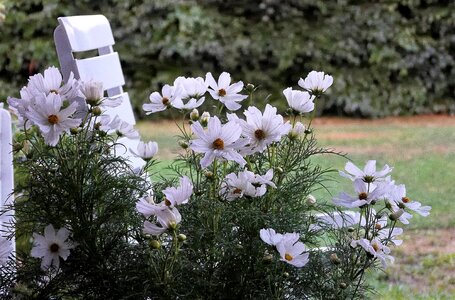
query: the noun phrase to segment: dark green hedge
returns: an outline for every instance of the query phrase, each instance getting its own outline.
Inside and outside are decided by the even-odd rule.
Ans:
[[[225,70],[233,74],[234,78],[261,85],[263,91],[272,91],[270,101],[284,108],[281,90],[288,86],[295,86],[299,78],[313,69],[326,71],[335,77],[335,82],[323,104],[325,114],[351,115],[368,117],[435,112],[455,112],[455,2],[448,0],[357,1],[277,0],[252,0],[246,1],[224,0],[188,1],[104,0],[98,1],[17,0],[6,3],[6,17],[1,29],[0,60],[0,97],[17,94],[18,88],[25,84],[27,76],[57,63],[52,34],[59,16],[102,13],[110,20],[117,43],[114,48],[120,53],[129,91],[139,113],[141,103],[148,99],[148,94],[165,83],[171,83],[177,75],[204,76],[207,71],[218,73]]]

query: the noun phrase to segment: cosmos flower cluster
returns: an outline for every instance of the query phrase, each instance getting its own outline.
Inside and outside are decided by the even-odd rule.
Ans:
[[[282,93],[288,105],[291,118],[284,118],[272,104],[266,104],[264,109],[246,105],[251,92],[244,85],[242,81],[233,82],[230,73],[222,72],[217,80],[208,72],[204,78],[179,77],[170,85],[164,85],[161,90],[152,92],[143,107],[146,115],[174,108],[190,118],[189,131],[182,130],[186,139],[181,145],[191,156],[199,171],[203,171],[210,182],[211,195],[221,201],[231,204],[242,201],[253,201],[279,189],[281,170],[266,165],[258,172],[251,167],[258,155],[271,156],[274,150],[283,141],[305,140],[311,132],[310,127],[317,100],[333,84],[333,77],[322,72],[313,71],[297,82],[301,89],[285,88]],[[385,268],[392,260],[390,245],[400,245],[402,241],[398,237],[403,231],[396,223],[409,224],[413,212],[426,217],[432,208],[410,199],[403,184],[395,184],[390,175],[392,168],[386,165],[380,170],[376,170],[376,161],[370,160],[362,170],[349,161],[339,175],[353,182],[354,194],[343,192],[333,198],[333,204],[347,210],[332,214],[316,214],[316,222],[310,226],[310,231],[321,231],[328,227],[334,229],[357,228],[349,245],[354,248],[363,249],[372,259],[380,261]],[[103,85],[94,81],[82,82],[71,77],[64,83],[58,69],[52,67],[39,74],[30,77],[28,84],[20,92],[21,98],[8,98],[9,107],[17,116],[21,128],[25,131],[35,126],[47,145],[56,147],[65,136],[74,134],[81,130],[94,134],[114,134],[118,137],[140,138],[134,126],[123,121],[118,116],[111,119],[105,112],[106,108],[118,106],[120,101],[104,97]],[[164,235],[176,235],[184,220],[180,211],[184,205],[191,205],[198,187],[193,174],[181,174],[178,185],[174,182],[158,193],[151,190],[136,202],[136,210],[143,218],[142,232],[147,236],[158,238]],[[33,232],[33,245],[30,256],[41,260],[41,269],[58,271],[61,266],[61,260],[66,261],[78,244],[72,237],[71,228],[64,224],[58,231],[49,223],[44,229],[44,234]],[[304,244],[305,238],[298,232],[277,233],[274,229],[266,226],[258,232],[256,237],[277,252],[280,261],[298,268],[304,267],[311,259],[311,249]],[[140,141],[136,149],[130,149],[132,154],[146,161],[148,166],[158,152],[158,143],[151,141]],[[0,265],[5,263],[13,250],[10,242],[0,236]],[[198,110],[210,97],[219,115],[212,115],[207,110],[200,114]],[[308,126],[297,120],[296,116],[302,116],[312,112]],[[315,205],[315,198],[308,197],[308,205]],[[217,168],[223,168],[223,172],[216,173]]]

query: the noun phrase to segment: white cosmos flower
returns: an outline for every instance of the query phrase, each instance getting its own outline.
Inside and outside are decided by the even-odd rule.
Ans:
[[[318,231],[324,229],[325,227],[329,227],[334,229],[338,229],[346,227],[352,226],[359,223],[360,219],[360,213],[352,211],[344,211],[342,212],[335,212],[330,214],[328,213],[320,213],[315,215],[317,223],[310,225],[310,230]]]
[[[356,196],[352,196],[344,192],[340,193],[337,197],[333,198],[334,204],[345,207],[350,208],[359,207],[364,205],[369,204],[373,201],[377,201],[381,199],[385,194],[385,186],[381,185],[375,187],[371,186],[370,187],[361,179],[356,179],[354,182],[354,189],[356,193]]]
[[[27,114],[31,105],[33,105],[34,96],[28,91],[27,87],[23,87],[20,91],[20,98],[8,97],[7,99],[8,107],[18,118],[19,127],[27,126],[27,129],[34,124],[32,122],[26,122],[28,118]]]
[[[283,235],[279,233],[276,233],[274,229],[270,228],[266,229],[261,229],[260,232],[260,237],[263,241],[269,245],[274,246],[275,246],[283,239]]]
[[[117,135],[121,137],[126,137],[131,139],[135,139],[139,138],[139,134],[132,124],[129,123],[124,121],[117,115],[116,115],[109,125],[111,129],[116,131]]]
[[[274,142],[277,142],[281,140],[282,136],[288,134],[291,128],[291,126],[289,122],[284,123],[283,117],[277,113],[277,109],[268,104],[267,104],[263,114],[255,107],[250,107],[244,113],[246,120],[238,119],[237,122],[242,126],[242,134],[249,139],[249,147],[253,149],[256,152],[261,152],[265,150],[267,146]]]
[[[241,81],[231,84],[231,77],[229,73],[223,72],[219,77],[217,83],[214,78],[209,71],[206,75],[206,83],[209,87],[208,91],[215,100],[218,100],[224,104],[229,110],[233,111],[237,110],[242,106],[237,102],[239,102],[247,98],[249,96],[240,94],[238,93],[243,89],[244,83]]]
[[[142,197],[137,203],[136,201],[136,210],[147,218],[153,215],[157,215],[157,211],[167,208],[164,202],[156,203],[155,202],[153,196],[149,195],[149,196]]]
[[[6,264],[11,253],[12,253],[13,249],[12,242],[6,238],[0,236],[0,267]]]
[[[289,235],[285,234],[280,242],[275,245],[281,257],[281,260],[297,267],[303,267],[308,263],[309,259],[309,255],[305,246],[302,242],[298,241],[299,239],[299,235],[295,233]]]
[[[47,270],[51,266],[55,269],[59,268],[60,261],[60,257],[64,260],[66,260],[70,254],[70,249],[74,248],[75,245],[67,240],[69,236],[70,232],[65,228],[60,228],[56,234],[54,227],[51,224],[46,226],[44,232],[44,236],[33,232],[34,245],[31,251],[31,256],[37,258],[42,258],[41,267],[43,270]]]
[[[245,170],[245,171],[237,173],[239,174],[232,173],[228,174],[222,184],[220,191],[220,195],[224,196],[227,200],[231,201],[235,199],[240,198],[244,196],[255,197],[256,195],[256,189],[253,183],[255,176],[253,172]]]
[[[159,235],[163,233],[170,228],[175,229],[177,225],[182,221],[181,215],[176,207],[170,208],[165,206],[164,208],[156,211],[154,215],[156,216],[157,222],[161,225],[154,224],[148,221],[145,221],[144,224],[143,232],[148,234],[155,235]]]
[[[369,160],[366,164],[363,171],[361,170],[351,162],[347,162],[345,166],[346,173],[342,171],[339,171],[339,174],[343,177],[350,179],[353,181],[357,179],[361,179],[367,183],[371,183],[381,181],[390,181],[390,177],[386,177],[393,169],[386,164],[381,171],[376,171],[376,160]]]
[[[150,103],[143,104],[143,109],[146,113],[148,115],[156,112],[163,111],[174,103],[175,100],[180,98],[181,90],[177,87],[168,85],[164,85],[161,93],[154,91],[149,97]]]
[[[30,77],[27,87],[30,93],[36,96],[43,94],[49,95],[51,93],[57,94],[61,96],[63,100],[68,100],[77,97],[79,92],[79,81],[74,79],[73,73],[71,72],[67,83],[63,83],[63,79],[61,74],[59,70],[55,67],[48,67],[44,72],[44,76],[41,74],[37,74]]]
[[[315,96],[311,96],[308,92],[303,91],[293,90],[289,87],[282,92],[285,96],[287,101],[290,108],[301,113],[305,113],[310,112],[314,110],[314,104],[313,100],[315,99]]]
[[[27,117],[35,124],[38,126],[45,140],[48,145],[54,146],[58,143],[60,136],[63,132],[69,132],[70,129],[79,126],[82,120],[70,118],[76,110],[77,104],[74,102],[66,108],[62,109],[63,102],[59,94],[50,93],[47,97],[43,94],[36,98],[40,98],[40,104],[33,107],[35,108],[27,113]]]
[[[401,184],[393,187],[393,188],[389,194],[390,199],[389,202],[394,201],[398,207],[402,209],[406,209],[414,211],[420,215],[424,217],[428,216],[430,214],[431,206],[424,206],[419,202],[413,201],[408,197],[406,195],[406,189],[405,185]],[[392,204],[393,207],[393,203]]]
[[[84,82],[81,84],[80,89],[81,92],[89,103],[96,105],[101,101],[104,97],[103,83],[91,80],[90,81]]]
[[[158,146],[157,142],[152,141],[146,142],[140,141],[137,146],[137,151],[134,151],[136,150],[130,148],[130,152],[134,155],[143,159],[147,161],[154,157],[158,151]]]
[[[370,241],[366,239],[354,240],[351,242],[351,246],[355,248],[358,244],[359,245],[370,254],[374,257],[379,259],[381,261],[383,268],[387,268],[387,261],[394,262],[394,257],[390,255],[390,248],[382,244],[380,240],[376,238],[375,238]]]
[[[197,153],[205,153],[200,165],[204,168],[208,167],[215,159],[223,158],[223,159],[235,161],[243,166],[247,163],[242,156],[236,151],[237,147],[244,146],[236,144],[240,137],[242,131],[240,126],[234,122],[229,122],[223,125],[221,123],[217,116],[209,119],[207,132],[205,131],[200,123],[196,122],[191,125],[192,130],[198,139],[191,140],[190,148]]]
[[[324,73],[324,72],[311,71],[304,80],[301,77],[297,84],[306,90],[309,91],[313,94],[319,94],[324,92],[332,85],[333,81],[333,77]]]
[[[276,188],[275,184],[271,180],[273,177],[273,171],[271,168],[265,175],[261,176],[247,170],[237,173],[239,174],[232,173],[228,174],[222,184],[220,191],[220,195],[224,196],[229,201],[245,196],[252,197],[258,197],[262,196],[266,193],[267,189],[266,185]]]
[[[207,87],[202,77],[193,78],[191,77],[178,77],[174,82],[174,86],[179,89],[180,93],[180,97],[177,97],[171,104],[174,108],[191,110],[198,107],[204,103],[205,99],[204,94],[206,93]]]
[[[187,176],[184,176],[180,178],[180,186],[176,188],[177,187],[169,187],[164,190],[163,191],[164,196],[165,194],[166,200],[165,201],[167,205],[172,207],[175,206],[188,203],[188,201],[190,198],[193,192],[193,185],[191,181]]]

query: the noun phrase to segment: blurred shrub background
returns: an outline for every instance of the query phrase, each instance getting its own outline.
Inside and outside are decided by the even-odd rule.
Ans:
[[[450,0],[353,1],[283,0],[208,0],[204,1],[140,0],[62,0],[10,0],[3,3],[4,18],[0,18],[0,98],[3,102],[8,95],[18,96],[19,88],[26,84],[28,76],[42,71],[49,65],[58,66],[53,39],[53,30],[58,24],[57,17],[62,16],[102,13],[110,20],[116,41],[115,50],[119,52],[127,83],[125,89],[129,92],[138,116],[142,115],[140,107],[150,93],[180,75],[204,76],[207,71],[215,72],[215,77],[224,70],[230,72],[235,79],[260,85],[263,93],[260,98],[284,109],[285,101],[280,91],[287,86],[297,86],[297,80],[312,70],[322,70],[333,75],[336,81],[319,109],[325,114],[367,117],[427,113],[455,113],[455,2]],[[265,91],[273,92],[269,98]]]

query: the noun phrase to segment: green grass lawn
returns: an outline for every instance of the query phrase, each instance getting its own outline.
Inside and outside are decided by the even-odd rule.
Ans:
[[[392,175],[396,182],[406,184],[407,194],[413,199],[433,207],[430,216],[426,218],[415,215],[409,226],[405,227],[404,245],[393,250],[396,256],[396,264],[383,274],[371,274],[373,284],[378,288],[379,295],[374,297],[381,299],[455,299],[455,145],[455,118],[445,117],[415,117],[400,119],[396,118],[372,121],[328,119],[316,120],[314,130],[320,145],[344,153],[358,166],[363,166],[368,159],[376,159],[378,168],[388,164],[394,167]],[[164,159],[159,167],[164,168],[178,152],[177,138],[178,130],[171,122],[139,122],[138,127],[144,139],[158,141],[160,148],[159,158]],[[319,200],[330,200],[332,196],[341,191],[352,191],[351,183],[334,172],[331,181],[327,182],[328,191],[319,188],[314,194]],[[329,168],[339,170],[343,169],[347,159],[334,155],[325,155],[313,158],[314,163]]]

